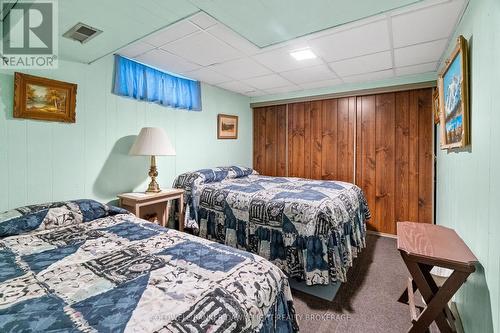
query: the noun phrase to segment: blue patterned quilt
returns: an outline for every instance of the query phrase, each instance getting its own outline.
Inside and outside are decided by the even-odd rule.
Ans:
[[[307,179],[260,176],[253,169],[234,166],[195,171],[180,175],[174,182],[174,187],[185,189],[187,206],[186,227],[194,228],[199,236],[206,238],[257,254],[269,260],[282,269],[288,276],[303,280],[309,285],[326,284],[337,281],[345,282],[347,269],[352,265],[353,259],[365,245],[366,221],[371,217],[364,194],[360,188],[353,184],[335,181],[322,181]]]
[[[89,200],[78,200],[25,207],[0,214],[0,332],[293,332],[297,330],[287,278],[278,268],[262,258],[193,236],[164,228],[137,218],[125,211]]]

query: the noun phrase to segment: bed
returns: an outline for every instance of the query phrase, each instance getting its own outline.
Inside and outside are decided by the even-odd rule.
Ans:
[[[174,182],[174,187],[185,189],[187,205],[185,227],[194,229],[196,234],[202,237],[259,255],[269,260],[284,271],[290,277],[302,281],[307,285],[325,285],[346,281],[346,272],[361,249],[365,247],[366,221],[371,216],[362,189],[353,184],[336,181],[321,181],[308,179],[262,176],[250,168],[235,166],[199,170],[179,175]]]
[[[164,228],[137,218],[124,210],[89,200],[78,200],[23,207],[0,214],[0,332],[250,332],[293,332],[298,330],[293,311],[293,304],[287,279],[277,267],[257,256],[187,234]]]

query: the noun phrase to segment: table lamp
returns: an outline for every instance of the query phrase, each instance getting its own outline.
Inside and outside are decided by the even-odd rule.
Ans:
[[[176,153],[166,133],[162,128],[144,127],[141,130],[129,152],[130,155],[151,156],[151,164],[149,172],[149,176],[151,177],[151,181],[145,193],[157,193],[161,191],[160,187],[156,180],[158,173],[156,166],[156,156],[175,156]]]

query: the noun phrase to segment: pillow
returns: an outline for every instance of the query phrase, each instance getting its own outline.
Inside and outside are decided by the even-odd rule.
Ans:
[[[227,167],[220,167],[205,169],[201,169],[196,171],[184,173],[178,176],[174,181],[173,188],[181,188],[185,190],[186,214],[186,218],[187,226],[196,225],[190,222],[196,220],[196,204],[193,199],[193,193],[196,193],[196,188],[203,184],[222,181],[226,179],[232,179],[244,177],[254,174],[259,174],[250,167],[232,166]]]
[[[4,237],[22,234],[28,232],[35,230],[40,230],[51,229],[76,223],[82,223],[94,220],[100,218],[117,214],[128,213],[126,210],[116,207],[103,204],[93,200],[83,199],[82,200],[66,201],[26,206],[0,213],[0,237]]]

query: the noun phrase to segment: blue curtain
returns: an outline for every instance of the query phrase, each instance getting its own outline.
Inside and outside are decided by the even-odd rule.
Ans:
[[[116,54],[115,59],[115,68],[114,93],[121,96],[125,96],[140,100],[156,103],[165,106],[196,111],[201,111],[201,93],[200,82],[174,76],[153,68],[120,56]]]

